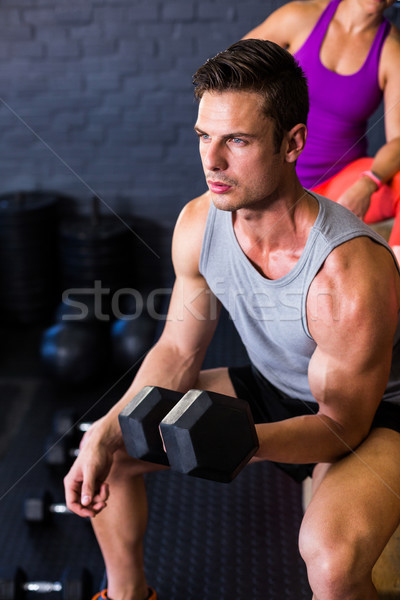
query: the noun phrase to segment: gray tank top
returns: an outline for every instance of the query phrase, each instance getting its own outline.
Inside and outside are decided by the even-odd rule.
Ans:
[[[324,197],[314,194],[319,203],[319,212],[304,249],[298,261],[291,271],[281,278],[270,280],[262,276],[251,264],[238,243],[233,229],[231,212],[219,210],[211,203],[206,225],[200,257],[200,270],[212,291],[229,313],[245,346],[251,361],[264,377],[280,390],[292,397],[307,401],[314,401],[308,382],[308,365],[316,345],[309,331],[306,318],[306,300],[309,287],[327,257],[334,248],[351,239],[361,236],[367,236],[391,250],[383,239],[348,210]],[[384,399],[400,403],[400,347],[397,343],[400,337],[400,320],[396,331],[391,374]]]

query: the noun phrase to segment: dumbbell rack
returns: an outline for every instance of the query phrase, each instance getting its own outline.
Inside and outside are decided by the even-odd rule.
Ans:
[[[2,525],[0,529],[0,566],[11,568],[21,567],[31,580],[57,581],[67,567],[87,567],[93,576],[96,592],[104,573],[104,565],[91,529],[86,521],[75,516],[57,516],[50,522],[31,526],[24,520],[23,509],[25,497],[39,495],[45,490],[49,490],[53,497],[63,501],[62,471],[50,471],[44,460],[44,444],[47,434],[51,431],[53,414],[59,406],[79,404],[79,410],[84,410],[100,397],[104,389],[64,392],[39,375],[5,377],[3,370],[7,373],[7,363],[0,368],[0,396],[2,400],[0,407],[0,417],[3,410],[9,411],[11,401],[15,396],[17,404],[15,414],[20,410],[23,414],[10,441],[0,454],[0,517]],[[60,594],[55,592],[46,593],[46,598],[60,599]],[[20,355],[23,346],[18,344]]]

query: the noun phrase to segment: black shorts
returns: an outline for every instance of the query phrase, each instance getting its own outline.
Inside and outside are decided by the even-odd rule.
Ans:
[[[255,367],[251,365],[229,368],[229,375],[237,396],[249,402],[255,423],[274,422],[302,415],[318,413],[318,404],[314,402],[309,402],[289,397],[267,381]],[[384,401],[379,405],[372,424],[372,428],[383,427],[393,429],[400,433],[400,405]],[[315,464],[298,464],[274,463],[289,475],[299,483],[312,474]]]

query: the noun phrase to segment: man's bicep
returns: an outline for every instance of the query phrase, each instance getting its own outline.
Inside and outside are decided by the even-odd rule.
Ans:
[[[172,259],[176,277],[165,325],[161,341],[166,342],[180,353],[191,356],[195,353],[199,353],[199,361],[206,350],[215,330],[219,317],[220,305],[201,273],[199,267],[201,251],[206,223],[210,202],[208,195],[204,194],[187,204],[181,212],[175,228],[172,246]]]
[[[398,278],[387,250],[361,238],[348,244],[348,250],[353,250],[346,260],[346,244],[326,264],[314,281],[308,302],[308,320],[310,332],[317,345],[309,365],[309,377],[310,389],[320,406],[320,411],[338,422],[349,431],[355,428],[355,436],[365,434],[370,426],[377,407],[385,390],[390,372],[393,342],[398,320]],[[370,265],[366,270],[364,264]]]
[[[167,316],[167,325],[174,329],[185,329],[189,338],[197,339],[206,336],[207,339],[214,331],[218,321],[220,310],[220,304],[208,286],[204,278],[199,275],[197,278],[177,277],[173,290],[170,304]]]
[[[168,339],[187,353],[198,352],[203,356],[214,334],[218,322],[220,311],[220,304],[201,275],[196,277],[178,276],[175,282],[167,315],[163,338]]]
[[[328,417],[339,426],[348,445],[353,447],[359,443],[369,431],[374,415],[383,395],[386,386],[388,375],[388,365],[390,365],[390,351],[386,350],[385,354],[379,357],[374,353],[360,351],[364,356],[355,358],[356,348],[348,352],[344,348],[333,355],[317,347],[310,362],[308,375],[311,392],[319,404],[319,413]],[[358,345],[356,339],[353,344]]]

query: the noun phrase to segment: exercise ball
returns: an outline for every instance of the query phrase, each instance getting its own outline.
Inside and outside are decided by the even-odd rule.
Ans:
[[[156,327],[156,321],[146,314],[142,314],[138,317],[133,319],[118,319],[113,322],[111,328],[111,349],[114,363],[119,371],[125,371],[132,368],[138,368],[145,356],[152,346],[154,342]]]
[[[48,374],[58,381],[69,384],[80,384],[86,382],[96,375],[104,364],[105,356],[105,342],[104,337],[96,326],[73,323],[56,323],[44,331],[41,341],[40,350],[41,359]]]

